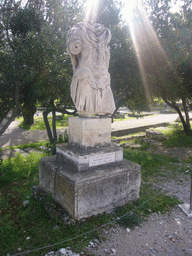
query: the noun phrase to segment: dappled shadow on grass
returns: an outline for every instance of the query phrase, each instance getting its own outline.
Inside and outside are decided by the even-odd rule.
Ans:
[[[173,135],[168,137],[163,143],[164,146],[181,147],[192,147],[192,135],[185,135],[185,134],[181,132],[182,133],[178,133],[174,134]]]
[[[166,140],[162,142],[164,146],[181,147],[192,147],[192,132],[188,133],[190,134],[185,134],[183,128],[181,124],[176,123],[171,125],[170,125],[168,130],[164,130],[162,131],[165,136],[166,136]],[[191,124],[192,126],[192,123]]]

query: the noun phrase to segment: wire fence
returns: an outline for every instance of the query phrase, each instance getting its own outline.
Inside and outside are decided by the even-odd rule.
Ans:
[[[128,212],[120,217],[118,217],[111,221],[102,225],[99,227],[95,228],[90,231],[84,233],[73,237],[68,239],[62,240],[64,241],[58,242],[53,244],[38,248],[31,250],[30,250],[23,252],[12,255],[13,256],[18,256],[27,254],[50,248],[57,245],[61,245],[62,244],[76,239],[90,234],[101,229],[118,221],[125,217],[126,217],[133,214],[136,211],[155,198],[163,192],[161,190],[153,196],[148,200],[144,202],[140,205],[136,207],[131,211]],[[189,173],[189,170],[186,171],[178,176],[177,178],[180,178],[187,173]],[[166,162],[170,160],[163,159],[159,159],[165,161],[167,161]],[[192,173],[192,169],[190,169],[191,171]],[[8,253],[7,256],[9,255]],[[177,164],[176,162],[175,164]]]

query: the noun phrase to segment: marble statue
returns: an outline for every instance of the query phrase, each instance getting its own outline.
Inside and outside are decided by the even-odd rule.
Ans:
[[[115,105],[113,95],[111,90],[110,81],[110,75],[108,71],[109,66],[110,54],[109,50],[108,45],[111,39],[111,34],[110,30],[106,28],[102,25],[97,23],[93,25],[83,22],[79,22],[68,31],[67,40],[67,51],[70,56],[73,68],[73,76],[71,84],[71,96],[76,108],[78,111],[80,116],[90,117],[95,114],[100,116],[105,115],[112,114],[115,109]]]

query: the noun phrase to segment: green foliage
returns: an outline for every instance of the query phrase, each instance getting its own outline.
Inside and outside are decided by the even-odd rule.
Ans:
[[[183,131],[177,131],[179,132],[175,132],[164,141],[163,140],[163,145],[168,146],[173,146],[178,147],[176,146],[183,147],[192,147],[192,135],[185,135]]]
[[[169,126],[168,127],[169,129],[162,130],[163,135],[166,136],[166,140],[163,141],[163,145],[165,146],[169,146],[178,147],[176,146],[183,147],[192,147],[192,134],[190,134],[186,135],[183,130],[183,126],[180,124],[176,123]]]
[[[28,33],[32,31],[40,32],[42,26],[43,20],[43,18],[41,14],[38,14],[35,8],[27,8],[21,9],[23,8],[18,8],[11,18],[10,22],[10,26],[13,36],[20,36],[23,38],[25,38],[27,34]]]
[[[0,181],[0,186],[16,181],[23,180],[21,179],[26,179],[35,175],[38,177],[38,173],[39,163],[41,157],[45,156],[45,153],[33,153],[28,156],[24,157],[23,155],[19,154],[17,156],[10,159],[6,159],[1,163],[0,168],[0,174],[1,172]]]
[[[12,247],[12,245],[16,243],[19,235],[19,231],[18,229],[6,224],[0,223],[0,236],[1,240],[2,248],[3,251],[11,247]]]
[[[117,213],[121,218],[119,220],[117,220],[117,223],[122,226],[132,228],[135,226],[138,226],[143,220],[143,216],[139,215],[135,213],[132,213],[127,214],[128,209],[128,206],[126,209],[126,214],[128,215],[126,215],[122,217],[120,216],[123,214],[121,212],[124,212],[125,207],[122,211],[119,209],[116,210]]]
[[[142,167],[146,169],[149,168],[154,168],[162,165],[162,160],[163,162],[163,163],[174,162],[179,162],[179,160],[177,158],[165,156],[163,155],[159,155],[152,153],[147,152],[139,150],[135,150],[135,151],[129,149],[125,149],[124,152],[124,157],[129,160],[138,163]]]
[[[35,148],[39,150],[41,150],[41,147],[39,146],[45,146],[47,142],[48,141],[42,141],[40,142],[30,143],[14,146],[4,148],[0,148],[0,150],[9,149],[13,150],[16,149],[21,149],[23,150],[29,148]]]
[[[51,142],[46,143],[45,148],[46,146],[46,151],[49,152],[51,151],[54,156],[56,153],[56,145],[60,143],[63,143],[68,142],[68,134],[67,130],[65,130],[64,135],[63,137],[60,133],[58,140],[56,141],[52,144],[49,143]]]
[[[14,5],[14,1],[5,3],[5,8],[9,7],[10,11],[3,12],[0,17],[2,26],[2,35],[3,33],[0,55],[1,68],[0,73],[1,80],[0,85],[0,123],[9,111],[14,109],[16,103],[23,115],[25,124],[29,124],[33,123],[33,117],[35,110],[35,106],[36,102],[49,109],[53,107],[50,103],[51,99],[55,101],[55,107],[62,109],[62,110],[73,105],[70,96],[70,85],[72,70],[69,59],[65,49],[66,35],[68,30],[76,21],[80,14],[77,1],[73,5],[73,9],[70,3],[60,0],[34,1],[32,0],[27,2],[26,6],[21,6],[20,2]]]

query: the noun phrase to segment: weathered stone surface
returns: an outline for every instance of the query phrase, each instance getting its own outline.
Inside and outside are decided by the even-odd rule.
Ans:
[[[17,155],[15,151],[8,149],[0,151],[0,160],[6,160],[4,159],[15,157]]]
[[[46,256],[80,256],[80,254],[78,253],[71,252],[73,251],[69,248],[62,248],[56,252],[52,251],[45,255]]]
[[[73,166],[68,164],[60,158],[58,162],[57,157],[46,157],[41,159],[40,164],[40,169],[39,173],[40,179],[40,184],[46,191],[51,192],[53,198],[65,208],[74,219],[78,220],[102,213],[114,208],[125,204],[134,200],[138,199],[140,187],[141,179],[140,166],[127,160],[124,160],[118,163],[95,167],[91,170],[81,172],[77,172],[77,169]]]
[[[29,200],[25,200],[23,203],[23,206],[26,207],[30,204],[30,201]]]
[[[78,147],[83,148],[102,146],[110,145],[111,139],[111,118],[96,118],[98,117],[93,118],[71,117],[69,117],[69,143]]]
[[[146,137],[152,139],[160,141],[165,140],[165,137],[161,131],[154,130],[148,129],[146,131]]]
[[[111,34],[110,30],[106,28],[102,25],[96,23],[92,25],[84,22],[79,22],[68,31],[67,40],[67,51],[70,56],[73,68],[73,78],[71,84],[71,96],[74,103],[80,115],[83,116],[90,117],[95,114],[101,115],[112,114],[115,109],[115,105],[113,95],[111,90],[110,81],[110,75],[108,71],[109,66],[110,54],[108,45],[111,39]]]
[[[64,144],[59,144],[56,146],[56,150],[57,154],[63,157],[63,158],[71,163],[76,166],[78,171],[83,171],[87,170],[92,167],[101,165],[105,164],[118,162],[123,160],[123,148],[111,143],[109,147],[93,148],[91,148],[88,150],[77,148],[68,144],[69,143],[62,143]]]
[[[37,185],[36,185],[32,187],[32,189],[33,197],[44,204],[44,208],[49,216],[56,221],[60,221],[66,223],[64,224],[70,225],[75,223],[75,220],[70,218],[69,214],[68,213],[60,204],[56,202],[50,197],[50,193],[46,192],[43,188]],[[55,230],[55,227],[54,228]]]

